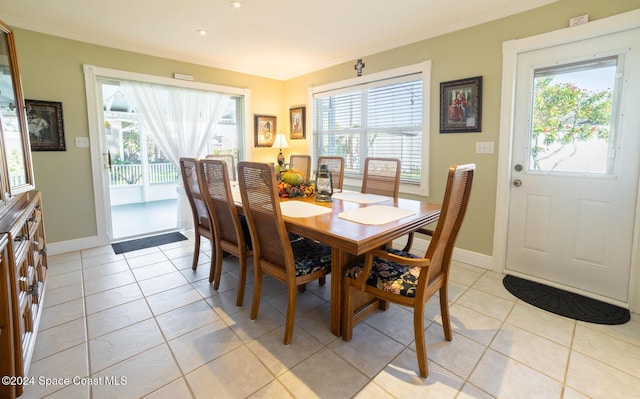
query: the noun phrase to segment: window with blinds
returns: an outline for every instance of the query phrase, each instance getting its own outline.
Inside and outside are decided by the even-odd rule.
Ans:
[[[365,157],[391,157],[401,159],[401,184],[419,186],[426,181],[422,178],[423,152],[423,101],[424,83],[422,71],[400,76],[390,77],[361,84],[341,87],[313,93],[313,141],[315,157],[322,155],[342,156],[345,160],[345,178],[362,178]]]

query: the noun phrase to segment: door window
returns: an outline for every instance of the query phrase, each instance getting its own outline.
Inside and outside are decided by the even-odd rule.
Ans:
[[[530,130],[529,163],[529,171],[554,172],[565,172],[585,174],[612,174],[615,156],[614,117],[614,89],[618,57],[614,56],[586,62],[536,69],[534,73],[533,108]]]

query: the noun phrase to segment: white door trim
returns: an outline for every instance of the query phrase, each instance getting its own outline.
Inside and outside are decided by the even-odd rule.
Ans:
[[[640,9],[569,28],[567,28],[526,38],[503,42],[503,67],[501,101],[500,132],[496,202],[493,251],[494,263],[494,271],[503,273],[505,269],[510,198],[511,169],[515,88],[518,56],[520,53],[591,38],[611,33],[619,32],[640,27]],[[640,308],[640,295],[637,291],[640,286],[640,267],[639,258],[640,242],[638,238],[640,231],[640,220],[639,215],[640,203],[636,203],[633,250],[631,261],[632,266],[630,284],[630,296],[628,305],[631,311],[637,312]]]
[[[83,66],[86,93],[92,170],[92,176],[96,217],[97,239],[97,245],[101,246],[110,244],[109,228],[110,222],[107,218],[108,213],[107,208],[110,202],[108,197],[109,193],[104,191],[103,176],[103,166],[102,129],[103,125],[97,112],[99,103],[97,77],[140,81],[165,85],[213,91],[242,96],[245,100],[244,121],[245,131],[244,154],[249,154],[250,148],[249,141],[246,136],[246,127],[251,126],[250,97],[250,90],[245,88],[237,88],[206,83],[178,80],[170,78],[105,68],[85,64]]]

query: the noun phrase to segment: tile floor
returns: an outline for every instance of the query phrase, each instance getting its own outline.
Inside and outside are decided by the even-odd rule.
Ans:
[[[226,258],[220,291],[214,292],[208,282],[208,251],[204,250],[197,272],[191,272],[192,240],[115,256],[110,246],[49,257],[50,270],[43,314],[30,371],[36,383],[26,387],[23,398],[249,398],[547,398],[640,398],[640,316],[634,315],[628,324],[617,326],[592,325],[555,316],[520,302],[503,288],[500,274],[457,263],[452,266],[450,297],[454,339],[450,342],[444,341],[438,314],[438,300],[431,300],[426,317],[430,377],[426,380],[419,378],[413,345],[412,314],[407,309],[392,305],[388,311],[377,313],[355,328],[353,341],[347,343],[329,333],[329,285],[310,284],[306,293],[299,295],[293,343],[288,347],[282,344],[286,296],[283,284],[266,278],[258,320],[249,320],[253,277],[249,277],[244,307],[236,307],[237,265],[233,258]],[[60,378],[71,378],[71,384],[60,383]]]

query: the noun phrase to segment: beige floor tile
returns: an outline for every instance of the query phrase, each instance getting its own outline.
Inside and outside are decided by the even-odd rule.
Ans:
[[[564,391],[562,398],[565,399],[592,399],[587,396],[567,386],[565,386]]]
[[[156,317],[156,320],[166,339],[170,340],[188,332],[216,321],[220,319],[219,315],[204,301],[197,301],[163,314]]]
[[[427,379],[422,378],[419,374],[415,351],[410,349],[406,349],[397,357],[381,372],[373,379],[373,381],[397,398],[424,398],[453,399],[464,384],[464,380],[435,363],[429,361],[428,365],[429,369],[429,375]]]
[[[85,295],[90,295],[129,284],[135,283],[135,278],[129,269],[124,271],[85,281],[84,285],[85,289]]]
[[[85,281],[97,279],[101,277],[109,275],[118,273],[127,272],[130,270],[126,260],[123,259],[111,262],[97,265],[93,266],[83,266],[83,277]]]
[[[188,284],[188,282],[179,271],[176,271],[156,277],[137,282],[138,283],[144,295],[149,296],[174,288]]]
[[[640,378],[640,346],[634,345],[601,333],[596,330],[588,328],[583,325],[577,325],[572,350],[579,352],[617,369],[625,370],[636,378]]]
[[[519,328],[506,324],[501,329],[489,347],[509,357],[515,359],[536,370],[558,381],[563,381],[569,355],[569,348]]]
[[[173,310],[178,308],[201,300],[202,298],[197,291],[190,284],[186,284],[152,295],[145,296],[152,311],[156,316]]]
[[[280,312],[268,304],[262,303],[256,320],[250,320],[250,309],[243,310],[239,312],[227,316],[223,319],[244,342],[248,342],[285,324],[285,315]],[[293,335],[297,331],[294,326]]]
[[[180,378],[166,385],[146,396],[143,397],[146,399],[176,399],[191,398],[191,394],[184,378]]]
[[[507,357],[493,350],[488,350],[484,355],[469,380],[473,385],[494,396],[500,398],[520,399],[541,398],[549,399],[560,398],[562,387],[561,383],[518,362],[511,360]]]
[[[591,329],[624,341],[637,346],[640,346],[640,321],[634,321],[632,313],[632,320],[624,324],[616,325],[605,325],[589,323],[579,321],[577,324],[583,327]]]
[[[96,247],[80,251],[83,260],[91,258],[99,255],[104,256],[108,258],[115,256],[123,256],[121,255],[115,255],[114,251],[111,245],[106,245],[104,246]]]
[[[325,302],[325,304],[306,313],[296,319],[296,328],[301,327],[324,345],[327,345],[335,340],[340,338],[331,333],[331,309],[329,304]]]
[[[296,297],[295,316],[297,318],[309,311],[321,306],[325,303],[325,300],[311,292],[305,292],[303,293],[297,292]],[[287,311],[288,294],[284,293],[268,301],[268,303],[276,309],[286,315]]]
[[[452,262],[449,277],[450,281],[469,287],[473,285],[486,271],[483,269],[467,265],[462,263]]]
[[[149,249],[138,251],[133,252],[129,254],[125,254],[126,260],[129,265],[133,269],[135,269],[159,263],[168,262],[169,260],[165,254],[156,248],[149,248]]]
[[[347,342],[341,339],[336,340],[327,346],[368,377],[372,378],[376,375],[394,358],[406,347],[370,326],[362,322],[354,328],[351,341]]]
[[[243,345],[242,341],[233,332],[223,321],[219,320],[205,325],[169,341],[169,345],[183,373],[188,373],[225,354]]]
[[[491,395],[472,385],[468,383],[466,383],[461,390],[460,393],[456,399],[494,399],[494,396]]]
[[[87,314],[91,314],[116,306],[139,299],[143,298],[142,292],[140,290],[137,283],[132,283],[94,294],[85,297],[86,309]]]
[[[466,307],[452,304],[449,309],[452,330],[483,345],[488,345],[495,336],[503,323],[498,320]],[[442,325],[442,320],[439,316],[435,322]]]
[[[63,324],[73,320],[76,320],[84,317],[84,302],[82,298],[79,298],[56,305],[48,307],[43,310],[39,326],[39,330],[43,330]],[[45,295],[45,302],[46,300],[46,293]]]
[[[49,256],[47,260],[48,262],[48,278],[62,274],[71,273],[71,272],[76,273],[82,269],[82,264],[81,260],[79,256],[77,256],[77,259],[70,259],[67,261],[53,262]]]
[[[472,286],[473,288],[481,290],[511,301],[517,300],[504,286],[503,281],[504,275],[491,271],[486,271]]]
[[[81,344],[71,348],[31,363],[28,375],[34,377],[35,383],[26,387],[20,399],[29,399],[42,398],[49,394],[58,391],[71,385],[72,384],[53,384],[57,380],[67,379],[71,380],[74,377],[83,377],[88,376],[89,371],[87,363],[87,344]],[[51,381],[50,385],[45,384]]]
[[[169,261],[167,260],[162,262],[152,264],[131,269],[137,281],[140,281],[170,273],[175,272],[177,268]]]
[[[611,367],[597,361],[578,352],[572,352],[569,364],[566,380],[567,385],[576,390],[593,399],[626,398],[638,397],[638,387],[640,387],[640,379],[634,377],[628,373]]]
[[[47,257],[48,265],[50,268],[67,263],[74,263],[82,260],[81,252],[77,251],[53,255],[48,255]]]
[[[353,397],[356,399],[393,399],[394,397],[388,392],[384,390],[384,389],[374,382],[370,382]]]
[[[538,335],[568,347],[571,345],[572,338],[575,326],[575,321],[564,317],[555,315],[555,314],[518,302],[506,320],[506,323],[510,324]]]
[[[283,386],[279,381],[278,382],[276,379],[248,397],[250,399],[270,399],[274,398],[283,399],[292,399],[294,398]]]
[[[45,308],[61,304],[72,300],[79,299],[83,298],[83,285],[81,281],[74,284],[58,288],[53,288],[47,282],[47,288],[45,293],[44,304],[44,308]]]
[[[258,358],[249,351],[246,346],[242,346],[210,362],[186,375],[187,380],[196,398],[208,399],[213,396],[212,387],[215,387],[215,396],[223,398],[244,398],[260,390],[275,379]]]
[[[33,355],[31,361],[37,361],[51,355],[71,348],[81,344],[87,341],[85,323],[84,318],[80,318],[48,329],[40,330],[38,333]]]
[[[71,271],[71,272],[48,275],[47,280],[47,288],[50,289],[65,288],[65,287],[81,285],[82,283],[82,275],[76,271]]]
[[[428,360],[438,364],[462,378],[467,379],[485,351],[486,347],[460,334],[454,333],[451,341],[447,341],[444,337],[444,333],[441,324],[434,323],[426,330],[427,350],[427,354]],[[415,350],[415,341],[410,347]],[[417,371],[417,357],[415,361]]]
[[[144,299],[140,299],[120,305],[92,314],[87,317],[88,331],[88,336],[90,340],[94,339],[100,336],[128,326],[152,317],[152,314]]]
[[[302,361],[321,349],[323,345],[317,340],[303,329],[299,328],[295,329],[291,344],[285,346],[283,342],[284,332],[284,326],[261,336],[254,340],[247,343],[247,346],[274,375],[278,376],[284,372]]]
[[[470,287],[456,302],[456,303],[502,321],[505,320],[515,304],[515,300],[511,301]]]
[[[347,398],[352,396],[363,388],[368,381],[367,377],[328,348],[323,348],[289,370],[279,377],[280,382],[297,398],[317,397],[325,399],[340,398]]]
[[[385,311],[380,311],[374,314],[365,320],[366,324],[371,326],[394,339],[403,345],[409,345],[415,338],[413,326],[413,311],[408,308],[393,304]],[[425,320],[425,330],[432,322]]]
[[[110,246],[101,248],[105,248],[99,252],[93,253],[83,253],[82,260],[83,268],[88,268],[97,266],[118,261],[125,260],[124,255],[120,254],[115,254]]]
[[[93,375],[96,378],[115,378],[120,384],[106,384],[94,386],[92,399],[99,399],[104,398],[108,399],[117,398],[139,398],[155,391],[182,376],[167,346],[163,344],[128,359]]]
[[[89,343],[89,348],[91,355],[90,364],[92,373],[96,373],[121,361],[164,343],[164,340],[154,320],[152,319],[147,319],[91,340]]]

